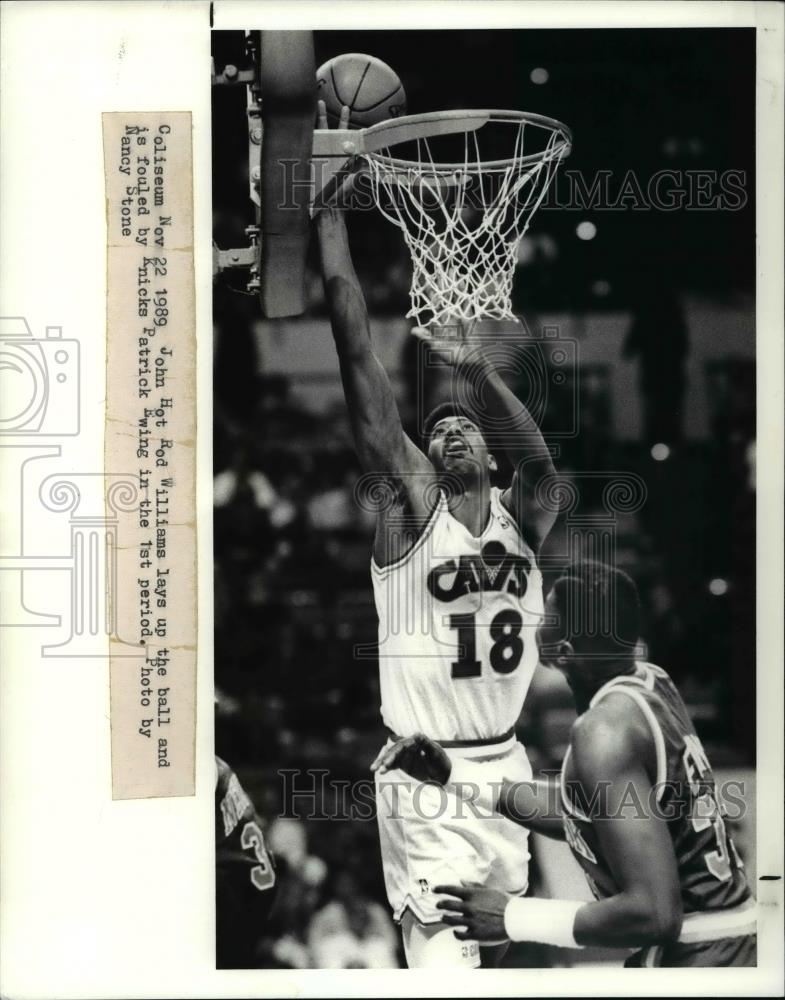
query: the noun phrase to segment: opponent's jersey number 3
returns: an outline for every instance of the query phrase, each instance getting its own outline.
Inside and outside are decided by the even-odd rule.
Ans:
[[[732,860],[737,868],[744,868],[743,863],[737,852],[732,839],[728,836],[722,813],[717,801],[715,793],[702,783],[710,773],[710,765],[699,739],[690,733],[684,736],[685,750],[683,756],[683,764],[688,778],[696,796],[696,801],[691,820],[693,828],[697,833],[712,827],[717,849],[705,853],[704,858],[708,871],[719,881],[728,881],[732,876]]]

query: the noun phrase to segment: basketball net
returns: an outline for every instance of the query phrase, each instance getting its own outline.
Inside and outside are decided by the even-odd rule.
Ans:
[[[463,162],[439,163],[434,156],[434,139],[416,139],[416,155],[407,160],[395,159],[387,148],[363,156],[370,170],[372,195],[383,215],[403,232],[413,265],[408,316],[422,327],[443,326],[486,319],[516,319],[512,311],[511,296],[519,243],[544,197],[560,163],[571,147],[555,121],[513,117],[509,112],[505,118],[490,118],[515,132],[513,156],[504,160],[489,160],[482,155],[479,130],[463,132]],[[534,153],[526,149],[527,132],[538,131],[540,149]]]

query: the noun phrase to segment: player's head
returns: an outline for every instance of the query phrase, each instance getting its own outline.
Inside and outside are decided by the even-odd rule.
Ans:
[[[602,563],[588,561],[570,566],[553,584],[545,604],[545,622],[536,630],[541,663],[559,668],[571,680],[590,681],[593,674],[608,674],[608,664],[619,663],[624,666],[634,657],[640,629],[640,609],[637,589],[632,579],[624,572]]]
[[[437,471],[448,471],[458,475],[485,475],[497,469],[496,459],[489,451],[479,425],[469,412],[452,402],[444,402],[434,408],[425,420],[423,427],[423,447]]]

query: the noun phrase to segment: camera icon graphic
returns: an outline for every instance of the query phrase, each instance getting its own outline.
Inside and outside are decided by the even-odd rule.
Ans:
[[[0,435],[12,436],[71,436],[79,433],[79,342],[62,336],[62,327],[47,327],[44,339],[35,339],[24,317],[0,317]]]

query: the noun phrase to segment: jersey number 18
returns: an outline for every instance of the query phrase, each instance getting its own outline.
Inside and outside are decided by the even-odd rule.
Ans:
[[[489,627],[492,643],[489,653],[490,666],[499,674],[509,674],[517,668],[523,654],[524,644],[520,635],[523,623],[520,613],[512,609],[507,609],[499,612],[493,619]],[[450,616],[449,626],[457,631],[458,649],[459,658],[452,663],[451,677],[456,678],[468,678],[481,676],[483,663],[477,659],[476,622],[474,614],[456,614]]]

